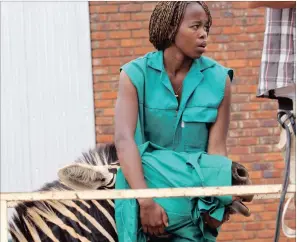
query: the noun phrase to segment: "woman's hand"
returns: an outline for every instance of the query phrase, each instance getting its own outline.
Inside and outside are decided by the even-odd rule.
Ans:
[[[165,233],[165,227],[169,226],[168,225],[168,219],[167,215],[165,211],[160,205],[153,201],[153,199],[139,199],[140,211],[140,218],[144,233],[147,233],[152,236],[156,236],[161,235]]]
[[[231,220],[230,219],[230,215],[233,214],[231,211],[227,210],[226,211],[225,213],[222,221],[219,221],[213,218],[207,213],[206,212],[203,216],[204,223],[207,224],[205,225],[212,229],[216,229],[220,226],[227,221]]]

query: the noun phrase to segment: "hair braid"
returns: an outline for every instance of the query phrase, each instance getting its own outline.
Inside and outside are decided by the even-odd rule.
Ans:
[[[149,41],[153,44],[155,48],[159,50],[163,50],[172,44],[176,35],[184,15],[185,10],[187,5],[192,2],[182,1],[160,1],[155,7],[152,13],[149,24]],[[208,16],[209,26],[210,27],[212,23],[212,18],[208,6],[203,2],[198,2],[200,4]]]

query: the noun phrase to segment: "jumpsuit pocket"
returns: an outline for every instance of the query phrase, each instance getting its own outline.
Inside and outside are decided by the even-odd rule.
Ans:
[[[182,139],[184,143],[185,151],[189,151],[206,150],[208,141],[209,132],[208,125],[216,121],[217,113],[217,109],[208,107],[193,107],[185,109],[182,117],[182,121],[181,125],[182,131]]]

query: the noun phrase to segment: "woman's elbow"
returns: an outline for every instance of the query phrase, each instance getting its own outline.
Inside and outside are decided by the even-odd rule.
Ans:
[[[118,153],[123,151],[129,147],[134,141],[133,137],[122,132],[115,132],[114,138],[115,137],[114,141],[115,145],[116,148]]]

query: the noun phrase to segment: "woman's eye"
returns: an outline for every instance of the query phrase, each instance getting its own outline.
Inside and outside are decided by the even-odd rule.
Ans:
[[[209,32],[210,27],[208,26],[210,25],[205,25],[207,26],[204,26],[205,31],[208,32]]]
[[[194,29],[195,30],[199,29],[200,25],[195,25],[191,27]]]

